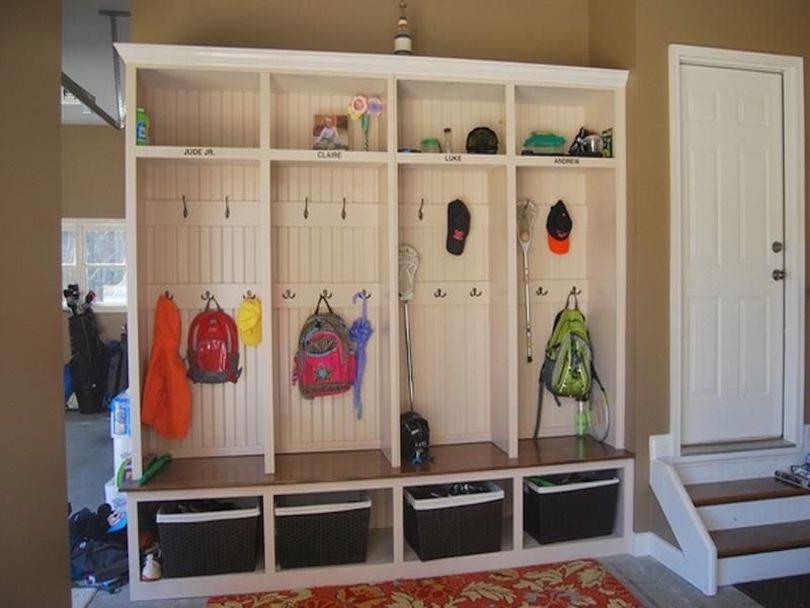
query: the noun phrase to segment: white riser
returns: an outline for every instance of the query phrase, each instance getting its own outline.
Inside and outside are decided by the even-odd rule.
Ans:
[[[730,585],[742,582],[752,581],[810,573],[810,548],[803,548],[744,556],[725,558],[718,560],[718,585]]]
[[[799,521],[810,519],[810,494],[804,496],[718,505],[698,508],[698,512],[708,530],[725,529]]]

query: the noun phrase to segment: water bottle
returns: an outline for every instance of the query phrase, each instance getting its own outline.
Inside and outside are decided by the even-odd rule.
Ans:
[[[589,425],[589,417],[586,408],[586,402],[582,401],[577,401],[577,411],[575,414],[575,435],[578,437],[583,437],[586,435]]]
[[[130,436],[130,402],[128,392],[125,391],[116,396],[111,403],[111,434],[113,438],[126,436]]]
[[[144,109],[139,107],[136,114],[136,145],[148,145],[149,143],[150,120],[148,115]]]

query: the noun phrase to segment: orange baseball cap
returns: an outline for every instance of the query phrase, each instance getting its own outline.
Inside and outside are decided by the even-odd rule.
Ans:
[[[548,247],[554,254],[565,254],[569,251],[570,245],[570,234],[573,224],[570,216],[565,205],[561,199],[556,204],[551,207],[546,221]]]

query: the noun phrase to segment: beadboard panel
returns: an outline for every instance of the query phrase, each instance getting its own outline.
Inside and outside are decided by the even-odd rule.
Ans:
[[[379,410],[381,401],[387,403],[380,388],[380,375],[382,371],[378,336],[373,335],[366,347],[367,360],[362,383],[362,416],[357,418],[353,406],[353,391],[339,395],[308,400],[302,397],[299,388],[293,384],[294,358],[297,351],[300,330],[307,318],[313,311],[316,302],[302,303],[300,307],[274,308],[273,313],[273,332],[275,337],[274,370],[274,398],[275,444],[277,453],[314,452],[338,450],[379,448]],[[350,301],[338,302],[334,297],[331,304],[334,311],[342,316],[349,326],[360,313],[359,305],[352,307]],[[379,328],[379,310],[369,301],[368,316],[373,327]]]
[[[505,119],[505,90],[504,86],[490,85],[467,86],[461,83],[410,82],[399,81],[398,115],[398,148],[422,149],[421,140],[427,136],[443,141],[445,128],[451,129],[451,152],[465,152],[467,134],[473,129],[480,126],[488,127],[496,133],[499,143],[499,153],[505,153],[506,130]]]
[[[382,376],[388,368],[382,346],[387,345],[387,323],[383,323],[386,255],[380,255],[387,247],[384,217],[386,174],[376,167],[273,162],[271,166],[271,261],[273,286],[274,384],[274,428],[276,453],[286,453],[380,448],[380,406],[387,407],[389,382]],[[360,304],[352,305],[352,296],[364,290],[372,296],[368,303],[368,314],[375,331],[367,346],[367,363],[362,385],[363,406],[361,419],[356,417],[353,407],[353,393],[310,400],[301,398],[299,387],[292,385],[293,363],[301,327],[315,308],[320,294],[327,293],[331,307],[350,325],[361,313]]]
[[[240,366],[243,372],[237,383],[209,384],[190,383],[192,404],[191,423],[187,436],[180,440],[166,439],[147,427],[143,427],[145,451],[158,453],[171,452],[175,457],[248,454],[263,454],[260,407],[264,371],[258,366],[258,349],[241,344],[240,349]],[[182,306],[178,303],[181,316],[182,338],[180,348],[180,355],[185,357],[187,332],[193,318],[200,310],[202,305],[192,308]],[[146,352],[150,352],[154,333],[154,303],[152,303],[144,315],[146,322]],[[235,309],[222,302],[224,311],[231,316],[235,316]]]
[[[150,144],[168,146],[199,146],[256,148],[259,144],[259,91],[205,90],[164,88],[158,89],[147,88],[139,91],[139,103],[142,98],[144,107],[149,109],[149,116],[151,123]]]

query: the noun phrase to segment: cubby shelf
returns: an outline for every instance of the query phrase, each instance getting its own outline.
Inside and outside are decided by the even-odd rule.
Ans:
[[[172,452],[173,464],[145,487],[128,486],[133,599],[290,587],[306,583],[313,569],[276,570],[272,501],[277,494],[348,490],[369,490],[374,497],[373,556],[366,564],[316,570],[321,584],[435,572],[410,555],[402,535],[402,489],[409,485],[495,479],[506,491],[504,542],[499,553],[438,560],[438,572],[565,556],[630,548],[633,456],[624,450],[625,314],[625,71],[466,60],[270,50],[123,44],[116,46],[127,64],[128,116],[143,107],[150,119],[149,145],[136,145],[134,125],[128,125],[126,147],[130,353],[134,476],[139,477],[144,453]],[[248,292],[262,298],[264,323],[261,344],[239,351],[246,372],[235,385],[192,385],[192,424],[187,438],[169,441],[140,424],[140,390],[149,354],[156,297],[167,290],[175,296],[184,330],[201,306],[199,294],[210,290],[231,315]],[[264,499],[262,565],[255,573],[166,581],[152,587],[138,580],[137,550],[138,504],[154,501],[229,496],[235,493]],[[573,403],[544,408],[539,440],[531,441],[540,357],[553,318],[572,288],[581,290],[580,305],[588,315],[599,371],[611,398],[613,424],[606,444],[573,438]],[[613,537],[550,547],[533,547],[522,534],[521,479],[532,473],[617,468],[621,479],[620,508]],[[299,329],[323,292],[348,323],[361,312],[351,297],[362,290],[369,294],[368,313],[375,330],[368,347],[361,419],[354,414],[351,393],[306,401],[290,382]],[[415,408],[430,421],[432,462],[417,468],[400,461],[399,416],[408,408],[402,307],[398,301],[398,248],[402,243],[416,247],[421,257],[409,312],[414,354]],[[569,141],[581,127],[597,132],[612,128],[613,158],[520,155],[523,142],[532,131],[560,133]],[[522,254],[517,242],[516,204],[527,197],[539,207],[529,254],[534,363],[526,362]],[[564,200],[574,221],[569,254],[553,255],[546,245],[545,215],[556,200]],[[447,253],[447,204],[455,199],[463,200],[473,217],[462,256]],[[371,117],[365,134],[360,121],[341,118],[355,95],[380,98],[383,112]],[[486,126],[498,137],[496,154],[472,154],[464,151],[468,132]],[[336,117],[341,149],[311,149],[324,118]],[[452,153],[405,153],[428,137],[442,141],[448,128]]]

